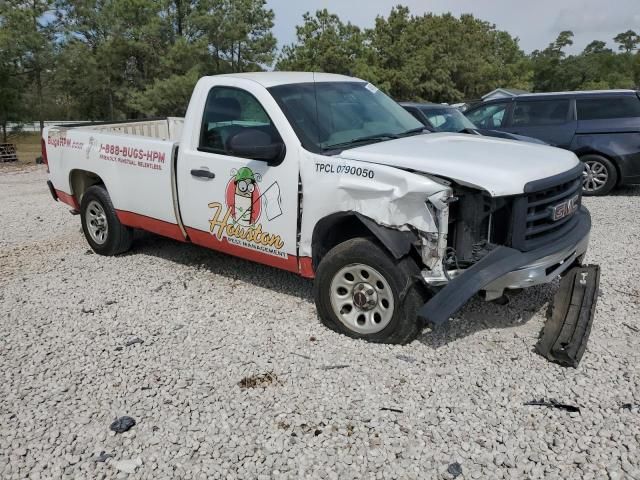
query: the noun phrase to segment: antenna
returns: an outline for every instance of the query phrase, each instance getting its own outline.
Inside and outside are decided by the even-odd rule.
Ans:
[[[316,136],[318,144],[320,144],[319,118],[318,106],[317,91],[316,81],[315,76],[315,72],[312,72],[313,83],[314,93],[315,106],[316,118],[316,126],[315,124],[316,132]]]

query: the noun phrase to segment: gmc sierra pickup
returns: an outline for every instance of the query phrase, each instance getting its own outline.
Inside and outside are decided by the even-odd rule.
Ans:
[[[591,224],[588,211],[581,205],[582,165],[572,152],[546,146],[470,135],[426,132],[419,121],[369,82],[333,74],[268,72],[203,77],[197,84],[184,119],[46,128],[43,134],[43,156],[49,168],[51,194],[80,214],[83,231],[92,249],[102,255],[115,255],[129,250],[134,227],[185,242],[190,242],[315,279],[315,302],[324,325],[350,336],[377,342],[406,343],[414,339],[426,324],[442,324],[473,295],[481,291],[487,300],[500,298],[506,289],[518,289],[549,282],[580,262],[587,249]]]

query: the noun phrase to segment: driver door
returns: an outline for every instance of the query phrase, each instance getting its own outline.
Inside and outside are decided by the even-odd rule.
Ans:
[[[295,156],[289,153],[271,161],[259,160],[237,156],[231,146],[233,137],[243,132],[242,139],[260,138],[264,140],[268,136],[274,144],[283,141],[276,126],[256,96],[244,89],[233,86],[214,86],[208,93],[202,119],[197,148],[187,148],[179,152],[177,181],[181,215],[189,238],[194,243],[257,262],[297,272],[297,250],[298,171]]]

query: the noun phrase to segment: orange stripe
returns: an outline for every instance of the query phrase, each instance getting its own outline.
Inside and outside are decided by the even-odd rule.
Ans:
[[[80,207],[74,196],[63,191],[59,190],[55,190],[57,196],[59,200],[66,204],[67,204],[76,210],[80,210]]]
[[[121,223],[130,227],[137,228],[180,241],[184,242],[186,241],[178,225],[143,215],[121,210],[116,210],[116,213]]]
[[[221,240],[207,232],[187,227],[186,229],[190,240],[195,244],[252,261],[299,274],[306,278],[314,278],[315,274],[310,257],[298,257],[286,254],[286,257],[279,257],[229,243],[225,237]],[[127,226],[140,229],[183,242],[189,242],[184,237],[178,225],[143,215],[123,210],[115,210],[121,223]],[[76,209],[80,209],[74,196],[61,191],[56,190],[59,199]]]
[[[315,272],[313,266],[311,257],[299,257],[299,272],[302,277],[308,278],[312,279],[315,278]]]

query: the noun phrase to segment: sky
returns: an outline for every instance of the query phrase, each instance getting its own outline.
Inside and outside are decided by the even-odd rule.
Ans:
[[[614,47],[612,38],[619,33],[631,29],[640,33],[640,0],[431,0],[267,0],[267,5],[274,10],[276,17],[274,31],[280,46],[295,42],[295,26],[302,23],[302,15],[307,11],[313,12],[325,8],[342,19],[364,28],[373,26],[376,15],[387,16],[393,6],[399,4],[407,6],[414,15],[432,12],[438,14],[449,12],[457,16],[463,13],[472,13],[477,17],[495,24],[498,29],[508,31],[511,35],[520,39],[520,46],[527,54],[536,49],[543,49],[557,37],[558,33],[564,30],[572,30],[575,34],[573,46],[567,49],[568,53],[578,53],[593,40],[602,40]]]

